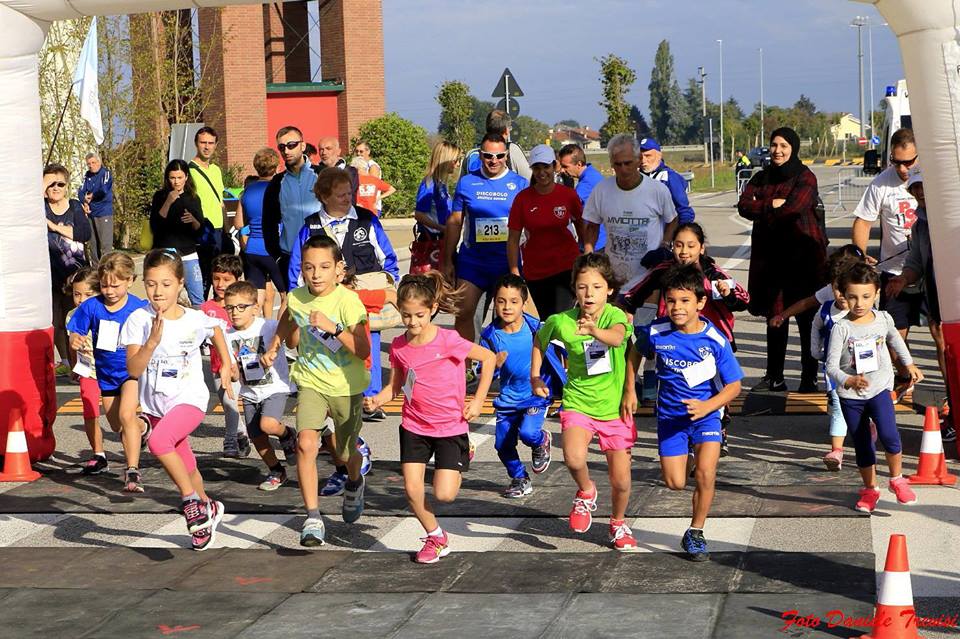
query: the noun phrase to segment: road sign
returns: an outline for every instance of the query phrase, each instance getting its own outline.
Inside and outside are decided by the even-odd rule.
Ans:
[[[509,106],[506,98],[501,98],[496,105],[496,109],[504,111],[511,117],[515,117],[519,115],[520,111],[519,103],[511,96],[509,99]]]
[[[493,97],[504,97],[508,96],[515,97],[523,97],[524,93],[517,83],[512,73],[509,68],[505,68],[501,77],[491,95]]]
[[[866,137],[862,137],[858,138],[858,144],[861,146],[866,146],[867,142],[868,141]]]
[[[874,135],[871,139],[870,143],[875,146],[880,144],[881,141],[879,136]]]

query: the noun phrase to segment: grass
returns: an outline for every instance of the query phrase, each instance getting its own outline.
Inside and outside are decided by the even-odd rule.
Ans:
[[[691,191],[695,193],[700,192],[713,192],[733,190],[736,188],[736,180],[732,168],[725,164],[716,163],[715,168],[715,186],[711,187],[710,170],[702,161],[690,161],[689,153],[679,154],[669,154],[665,154],[665,160],[668,166],[681,173],[692,171],[694,175]],[[605,176],[613,175],[608,155],[604,153],[588,154],[588,161]]]

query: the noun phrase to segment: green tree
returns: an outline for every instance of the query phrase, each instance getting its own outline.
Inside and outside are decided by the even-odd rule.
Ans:
[[[556,123],[557,127],[563,126],[573,128],[580,128],[581,126],[577,120],[573,119],[564,119]]]
[[[640,110],[636,105],[632,105],[630,112],[630,118],[634,125],[635,130],[635,134],[638,140],[652,135],[651,130],[644,116]]]
[[[612,136],[621,133],[633,133],[634,125],[630,118],[630,104],[626,101],[626,96],[636,79],[636,74],[627,64],[625,60],[613,54],[609,54],[603,58],[599,58],[603,99],[599,103],[606,111],[607,117],[606,122],[600,127],[601,142],[605,144]]]
[[[471,120],[473,113],[473,101],[468,85],[460,81],[446,81],[440,87],[436,99],[441,107],[441,112],[438,131],[446,140],[465,150],[472,147],[476,134],[476,130]]]
[[[395,194],[383,200],[384,217],[404,217],[410,215],[414,208],[416,192],[428,164],[431,150],[427,142],[427,131],[393,112],[383,116],[369,121],[360,127],[357,137],[351,141],[351,147],[360,139],[367,141],[373,155],[380,164],[386,180],[398,190]]]
[[[654,136],[659,140],[666,140],[671,118],[671,106],[676,110],[677,104],[671,105],[671,100],[676,101],[673,88],[677,84],[674,75],[674,63],[668,40],[662,40],[659,44],[655,56],[654,65],[648,87],[649,93],[649,110],[650,122]]]
[[[690,128],[691,115],[678,83],[674,81],[668,93],[666,117],[666,128],[664,134],[657,140],[663,144],[674,144],[683,143]]]
[[[511,135],[512,141],[519,145],[524,149],[528,151],[533,147],[539,144],[549,144],[548,140],[550,127],[546,123],[529,116],[521,115],[514,119],[514,126],[517,132],[511,131]]]
[[[475,129],[475,137],[470,147],[464,147],[464,151],[474,146],[478,146],[481,139],[485,134],[486,130],[486,119],[488,114],[497,107],[493,102],[487,101],[471,96],[472,104],[472,109],[471,120]]]

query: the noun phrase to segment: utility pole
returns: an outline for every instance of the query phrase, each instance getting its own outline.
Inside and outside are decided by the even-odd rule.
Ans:
[[[760,137],[759,146],[764,146],[765,137],[764,133],[764,100],[763,55],[763,49],[759,47],[760,73]]]
[[[705,81],[707,74],[704,70],[703,66],[698,67],[699,83],[701,84],[702,104],[702,114],[703,118],[702,122],[704,137],[704,159],[706,165],[710,163],[708,152],[708,136],[706,116]]]
[[[866,123],[865,112],[864,89],[864,79],[862,29],[867,23],[867,18],[860,16],[856,16],[850,25],[857,28],[858,58],[859,103],[860,111],[860,138],[866,137]]]
[[[719,159],[722,165],[724,161],[724,103],[725,101],[723,89],[723,39],[716,39],[719,45],[720,57],[720,70],[719,89],[720,97],[719,101],[720,111],[719,121],[720,131],[719,130],[720,140]]]

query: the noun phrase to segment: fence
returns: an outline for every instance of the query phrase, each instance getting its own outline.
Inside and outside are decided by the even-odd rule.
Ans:
[[[862,168],[849,168],[839,170],[837,181],[837,201],[834,208],[834,212],[841,210],[846,211],[852,211],[860,201],[867,187],[873,179],[873,176],[864,176]]]

